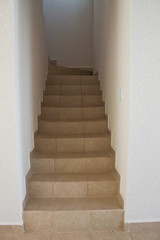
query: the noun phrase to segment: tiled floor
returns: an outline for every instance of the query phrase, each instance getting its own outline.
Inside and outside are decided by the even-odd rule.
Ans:
[[[88,233],[57,233],[56,235],[52,233],[12,233],[0,234],[0,240],[160,240],[160,231],[146,231],[144,232],[127,233],[125,232],[105,232],[97,233],[99,232],[92,233],[92,235]]]

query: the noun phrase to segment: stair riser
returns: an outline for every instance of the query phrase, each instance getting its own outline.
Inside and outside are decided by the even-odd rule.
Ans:
[[[105,117],[104,107],[90,108],[80,108],[82,107],[76,108],[56,108],[42,107],[42,119],[47,120],[80,120],[85,119],[83,120],[100,119],[104,119]]]
[[[30,211],[24,212],[23,216],[24,222],[24,227],[25,231],[34,232],[60,232],[58,233],[65,232],[76,232],[107,231],[115,231],[122,230],[123,226],[123,224],[124,214],[122,210],[110,210],[100,211],[96,210],[98,211],[62,211],[58,212],[50,211]]]
[[[31,159],[31,165],[33,173],[103,173],[108,172],[114,169],[114,165],[115,163],[114,159],[110,158],[94,158],[96,159],[91,158],[86,159],[84,158],[80,159],[75,158],[71,159],[70,158],[68,159]]]
[[[60,84],[65,82],[66,84],[68,81],[72,81],[82,83],[89,83],[93,81],[98,81],[98,76],[92,76],[94,75],[88,76],[90,75],[85,76],[81,75],[59,75],[57,76],[53,75],[49,75],[48,78],[49,82],[50,81],[56,82]]]
[[[47,85],[46,88],[46,95],[82,95],[80,94],[85,95],[101,94],[100,87],[99,85],[82,85],[84,86],[78,85],[61,85],[63,86],[58,85],[52,86],[54,85]]]
[[[56,67],[58,68],[53,67],[49,67],[48,72],[48,76],[53,75],[91,75],[91,72],[83,70],[75,69],[68,69],[61,67],[62,68]]]
[[[119,183],[115,181],[111,182],[104,182],[106,181],[100,182],[96,181],[88,182],[59,182],[54,183],[50,182],[31,181],[29,184],[29,188],[30,196],[33,198],[74,198],[95,197],[115,197],[118,191]]]
[[[44,96],[44,103],[43,101],[42,106],[60,107],[83,107],[81,106],[87,107],[102,106],[103,104],[102,100],[102,96],[101,96],[95,95],[97,96]]]
[[[99,85],[100,83],[99,81],[95,80],[88,80],[90,81],[86,80],[87,81],[76,80],[76,81],[71,79],[69,80],[59,80],[55,79],[57,80],[47,80],[46,82],[46,86],[49,85],[62,85],[60,86],[65,85]]]
[[[65,134],[69,135],[76,134],[96,134],[106,133],[107,129],[107,121],[105,120],[103,121],[85,122],[48,122],[43,121],[39,122],[39,133],[42,134],[49,136],[51,136],[55,134],[60,134],[65,135]]]
[[[59,75],[80,75],[84,76],[85,75],[89,75],[90,77],[91,73],[89,72],[90,73],[84,72],[76,71],[78,72],[74,71],[70,70],[72,71],[61,70],[51,70],[53,71],[49,71],[48,76]]]
[[[110,144],[110,137],[98,137],[96,138],[60,138],[56,139],[52,138],[36,138],[35,141],[35,148],[38,152],[47,153],[52,153],[57,152],[61,153],[66,152],[105,152],[109,150]]]

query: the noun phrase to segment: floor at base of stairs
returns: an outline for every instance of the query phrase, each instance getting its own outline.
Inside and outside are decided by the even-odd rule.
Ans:
[[[0,234],[0,240],[159,240],[160,238],[160,231],[144,231],[142,232],[136,232],[132,233],[122,232],[106,232],[82,233],[78,232],[78,233],[51,233],[50,232],[46,233],[12,233]]]

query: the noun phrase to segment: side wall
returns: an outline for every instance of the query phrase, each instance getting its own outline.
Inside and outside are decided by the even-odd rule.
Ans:
[[[93,67],[93,0],[59,0],[61,1],[53,0],[43,0],[44,4],[44,11],[46,23],[46,27],[48,39],[49,53],[49,57],[52,59],[57,59],[59,65],[65,66],[76,67]]]
[[[105,111],[109,118],[109,128],[112,133],[112,146],[116,152],[116,167],[121,177],[121,184],[120,191],[124,200],[126,200],[127,178],[128,152],[129,124],[129,90],[130,46],[130,8],[128,0],[94,0],[94,72],[99,71],[99,76],[101,83],[101,88],[103,92],[103,99],[105,102]]]
[[[159,25],[160,21],[160,2],[156,0],[148,0],[142,1],[136,0],[132,0],[131,11],[131,71],[130,118],[130,138],[129,157],[128,180],[128,192],[126,218],[127,222],[147,222],[160,221],[160,142],[160,29]]]
[[[16,97],[15,84],[15,52],[14,40],[15,36],[14,29],[14,4],[13,0],[7,0],[3,1],[0,1],[0,24],[1,22],[0,31],[0,93],[0,109],[1,113],[0,122],[0,225],[19,225],[22,223],[21,216],[20,191],[19,189],[18,174],[18,167],[16,147],[16,102],[15,95]]]
[[[33,137],[34,133],[37,128],[37,117],[40,113],[40,103],[42,99],[42,95],[47,72],[47,55],[44,30],[43,11],[42,2],[38,0],[14,0],[6,0],[4,1],[0,1],[0,21],[1,25],[0,30],[0,60],[1,64],[0,71],[0,77],[1,81],[0,90],[0,107],[1,111],[0,130],[1,139],[0,140],[0,225],[22,225],[22,204],[26,194],[25,177],[29,170],[30,166],[30,161],[29,156],[34,146]]]
[[[16,22],[16,88],[17,120],[17,135],[19,166],[20,177],[21,199],[22,202],[26,194],[25,183],[25,178],[30,168],[30,153],[34,147],[34,133],[37,129],[37,118],[40,113],[40,104],[42,100],[45,80],[46,80],[48,59],[46,43],[45,36],[44,19],[43,14],[43,5],[41,0],[16,0],[15,10]]]

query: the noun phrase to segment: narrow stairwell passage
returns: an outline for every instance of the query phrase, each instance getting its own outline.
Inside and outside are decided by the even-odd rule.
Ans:
[[[75,70],[49,65],[49,71],[48,78],[46,82],[46,89],[44,93],[44,100],[42,104],[41,117],[39,120],[39,127],[37,136],[35,136],[35,150],[31,156],[31,161],[32,177],[29,182],[29,192],[30,198],[25,208],[23,216],[24,222],[24,229],[28,232],[54,232],[55,234],[74,233],[92,234],[92,232],[100,232],[116,230],[122,230],[123,226],[123,209],[118,200],[119,186],[119,180],[115,171],[115,161],[110,149],[111,145],[111,141],[110,137],[107,133],[107,120],[106,120],[98,76],[93,76],[90,72],[79,70]],[[81,239],[89,239],[85,237]]]

